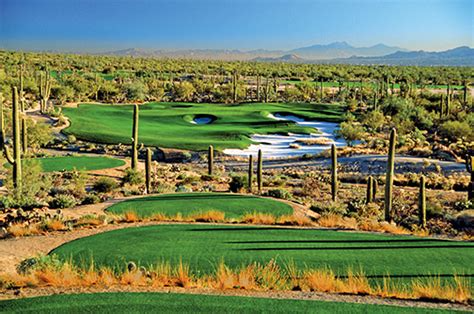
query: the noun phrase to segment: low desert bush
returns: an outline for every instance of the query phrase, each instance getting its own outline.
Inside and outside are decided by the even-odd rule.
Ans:
[[[77,203],[77,201],[74,196],[67,194],[57,194],[49,203],[49,207],[53,209],[61,209],[74,207]]]
[[[108,193],[112,191],[118,187],[117,183],[114,179],[106,177],[101,177],[103,178],[100,178],[94,183],[93,188],[96,191],[102,193]]]
[[[136,170],[132,168],[127,168],[123,177],[122,178],[122,184],[139,185],[143,183],[144,183],[144,173],[140,171]]]
[[[288,200],[292,198],[292,197],[291,193],[286,190],[282,189],[273,189],[269,190],[263,195],[275,198]]]

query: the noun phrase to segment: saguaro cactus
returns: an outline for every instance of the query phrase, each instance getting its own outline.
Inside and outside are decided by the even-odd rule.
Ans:
[[[373,178],[372,187],[373,188],[372,195],[372,202],[375,202],[376,201],[376,197],[378,188],[378,182],[376,178]]]
[[[136,170],[138,165],[138,134],[139,114],[139,108],[137,104],[134,105],[133,114],[132,135],[132,156],[131,167]]]
[[[369,176],[367,180],[366,200],[366,204],[368,204],[373,201],[373,177],[371,176]]]
[[[332,144],[331,149],[331,185],[332,201],[336,201],[337,197],[338,184],[337,171],[337,150],[335,144]]]
[[[268,103],[269,99],[269,80],[268,75],[266,78],[264,91],[265,93],[264,92],[264,97],[265,103]]]
[[[248,192],[251,193],[252,193],[253,177],[253,157],[251,154],[249,157],[248,175]]]
[[[256,87],[256,94],[257,102],[260,102],[261,98],[260,91],[261,80],[261,76],[259,75],[257,76]]]
[[[420,225],[422,228],[426,228],[426,202],[425,183],[425,177],[421,176],[420,180],[419,193],[419,213]]]
[[[212,176],[213,174],[214,156],[214,150],[212,145],[210,145],[208,149],[208,175]]]
[[[27,123],[26,118],[22,118],[21,121],[21,136],[22,150],[24,155],[27,155],[28,151],[28,147],[27,128]]]
[[[468,200],[474,200],[474,157],[468,155],[466,158],[466,169],[469,173],[470,171],[470,182],[468,188]]]
[[[150,194],[151,192],[151,169],[152,157],[152,153],[150,148],[147,148],[146,153],[145,171],[146,187],[146,194]]]
[[[20,103],[20,111],[23,112],[24,112],[25,108],[25,102],[23,86],[24,86],[24,64],[21,64],[20,66],[19,73],[20,89],[19,93]]]
[[[467,99],[468,91],[468,82],[466,81],[464,81],[463,92],[463,103],[466,107],[468,103]]]
[[[46,70],[44,74],[40,73],[39,89],[40,95],[40,110],[43,114],[45,112],[47,103],[49,99],[50,95],[52,80],[51,82],[50,74],[48,70]]]
[[[385,212],[385,221],[392,221],[392,196],[393,188],[394,166],[395,155],[396,133],[396,129],[392,129],[390,136],[389,150],[388,154],[387,167],[386,179],[385,190],[385,202],[384,206]]]
[[[234,103],[238,102],[237,101],[237,87],[238,75],[236,70],[235,69],[233,73],[232,84],[233,102]]]
[[[446,104],[446,115],[449,115],[450,111],[451,94],[451,89],[449,83],[447,86]]]
[[[258,153],[257,173],[257,177],[258,191],[260,193],[262,192],[263,182],[262,174],[263,162],[263,155],[261,150],[259,150]]]
[[[20,133],[20,122],[18,94],[17,87],[12,87],[12,118],[13,140],[13,157],[5,141],[4,125],[3,108],[3,97],[0,97],[0,109],[1,113],[0,120],[0,142],[4,155],[8,162],[12,165],[13,169],[13,183],[17,196],[21,196],[22,190],[22,177],[21,156]]]

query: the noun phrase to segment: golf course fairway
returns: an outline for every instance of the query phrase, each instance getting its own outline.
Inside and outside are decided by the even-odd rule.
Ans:
[[[159,103],[147,103],[139,106],[139,126],[140,142],[148,146],[194,150],[205,150],[210,145],[214,145],[215,149],[220,150],[227,148],[245,148],[252,143],[250,139],[252,134],[275,134],[300,133],[312,133],[315,129],[299,126],[292,122],[275,120],[268,117],[269,113],[287,113],[309,119],[334,122],[340,122],[345,107],[336,104],[276,103],[230,104]],[[63,131],[67,134],[73,134],[79,139],[93,142],[114,144],[130,142],[132,126],[133,106],[126,105],[81,104],[76,108],[64,108],[63,112],[70,119],[71,125]],[[208,116],[212,114],[214,118],[212,123],[201,125],[193,123],[194,119],[202,115]]]
[[[271,199],[247,195],[216,193],[172,193],[133,199],[115,204],[108,208],[107,211],[114,214],[123,214],[129,212],[136,213],[139,218],[149,217],[158,214],[163,214],[169,217],[179,214],[185,217],[193,214],[216,210],[224,213],[226,218],[239,218],[248,213],[259,213],[270,214],[276,217],[284,215],[291,215],[293,211],[292,207],[288,204]]]
[[[313,229],[197,224],[192,225],[174,224],[141,227],[128,228],[106,232],[79,239],[65,244],[53,250],[50,254],[57,254],[60,259],[71,260],[82,267],[89,267],[92,262],[97,266],[107,266],[123,270],[129,261],[134,261],[140,265],[146,266],[166,262],[176,265],[181,261],[189,265],[192,272],[199,273],[212,273],[221,261],[234,268],[255,262],[266,263],[273,259],[282,266],[292,261],[300,270],[306,267],[319,269],[329,267],[339,275],[345,275],[349,267],[356,271],[363,270],[367,277],[379,280],[389,274],[391,278],[410,279],[421,276],[439,275],[448,278],[455,274],[473,278],[474,271],[471,261],[474,260],[474,243],[449,241],[408,236],[401,236]]]

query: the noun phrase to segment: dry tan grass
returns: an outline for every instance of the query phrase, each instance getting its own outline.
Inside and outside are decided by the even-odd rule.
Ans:
[[[297,215],[299,216],[293,215],[284,215],[279,217],[276,221],[277,224],[285,225],[302,226],[314,226],[315,224],[313,223],[309,217],[305,216]]]
[[[68,229],[64,221],[56,218],[52,218],[54,219],[48,219],[44,221],[41,225],[42,228],[47,231],[63,231]]]
[[[123,221],[129,223],[141,221],[140,220],[138,216],[135,212],[127,212],[123,214]]]
[[[247,213],[241,218],[241,222],[244,223],[255,224],[259,224],[270,225],[275,224],[276,220],[277,219],[273,216],[274,215],[255,212],[251,213]]]
[[[211,210],[209,211],[196,213],[189,216],[189,218],[197,222],[224,222],[225,220],[225,213],[220,211],[215,210]]]
[[[22,225],[24,224],[13,224],[7,228],[7,232],[10,236],[17,237],[18,237],[41,234],[42,232],[40,229],[38,224]]]
[[[329,215],[324,215],[319,218],[317,222],[320,226],[334,228],[334,227],[338,228],[357,229],[358,225],[356,219],[352,218],[343,217],[339,215],[335,214],[327,214]]]
[[[81,217],[75,222],[74,226],[88,226],[93,227],[103,225],[106,223],[106,216],[97,216],[87,215]]]
[[[304,272],[302,280],[303,286],[308,288],[310,291],[327,292],[335,292],[339,290],[338,288],[340,284],[331,270],[327,269],[325,270],[309,270]]]
[[[318,137],[320,138],[315,138],[301,139],[296,141],[296,143],[299,143],[307,145],[327,145],[332,143],[332,140],[328,138],[322,137]]]
[[[24,275],[14,274],[0,276],[0,288],[43,287],[47,286],[56,287],[82,287],[99,286],[108,287],[113,285],[159,287],[169,286],[189,288],[198,287],[206,287],[219,290],[232,289],[249,289],[266,291],[270,290],[287,291],[298,287],[303,290],[360,295],[369,295],[389,298],[408,299],[423,299],[438,300],[461,303],[468,303],[472,298],[470,281],[456,276],[453,283],[443,283],[439,277],[416,279],[406,285],[397,285],[388,277],[384,278],[382,286],[369,284],[368,279],[362,271],[355,273],[349,268],[346,277],[339,277],[330,269],[307,269],[303,271],[298,270],[293,263],[287,264],[284,270],[273,260],[264,265],[255,263],[235,269],[229,267],[223,262],[217,265],[216,271],[213,275],[195,276],[191,274],[189,265],[181,262],[175,267],[171,267],[169,263],[162,263],[147,269],[142,268],[121,272],[116,272],[106,268],[98,270],[93,267],[86,269],[81,269],[68,264],[49,266]]]

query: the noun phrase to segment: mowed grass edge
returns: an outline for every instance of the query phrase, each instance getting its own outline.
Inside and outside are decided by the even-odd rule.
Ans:
[[[239,312],[252,313],[358,313],[441,313],[449,311],[440,309],[413,307],[414,308],[396,306],[322,301],[310,300],[299,300],[264,298],[248,297],[166,293],[129,293],[106,293],[84,294],[56,295],[12,300],[0,301],[0,311],[9,313],[22,312],[49,313],[54,312],[81,313],[87,312],[98,313],[149,313],[154,312],[167,313],[171,312],[178,313],[235,313]]]

